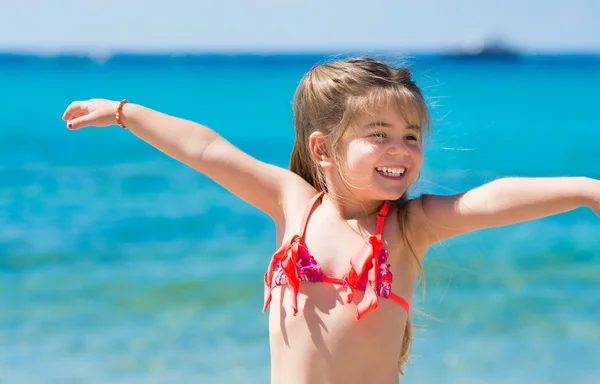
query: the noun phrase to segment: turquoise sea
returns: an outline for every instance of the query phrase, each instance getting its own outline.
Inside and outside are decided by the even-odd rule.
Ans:
[[[206,124],[253,156],[286,167],[292,143],[291,100],[298,81],[311,66],[334,55],[119,55],[102,58],[0,54],[0,365],[0,383],[268,383],[269,368],[267,316],[262,313],[262,276],[275,246],[271,220],[198,173],[169,158],[118,127],[70,132],[59,118],[72,100],[96,97],[124,99]],[[448,241],[431,249],[426,260],[427,294],[422,300],[419,286],[415,290],[417,331],[412,360],[402,383],[598,383],[600,372],[600,220],[585,208],[562,215],[504,228],[483,231]],[[413,192],[457,192],[503,176],[549,176],[584,175],[600,179],[600,56],[529,56],[516,60],[451,60],[442,56],[422,55],[408,60],[433,109],[434,123],[421,178]],[[388,54],[386,60],[401,61]]]

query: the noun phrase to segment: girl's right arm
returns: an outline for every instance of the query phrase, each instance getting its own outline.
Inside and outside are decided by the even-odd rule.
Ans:
[[[284,218],[284,202],[286,195],[292,194],[298,197],[312,193],[312,188],[297,175],[287,170],[259,161],[238,149],[209,128],[196,123],[161,113],[139,105],[126,103],[122,108],[121,122],[134,134],[166,154],[190,166],[206,175],[242,199],[266,213],[278,223]],[[78,101],[71,104],[64,113],[63,118],[73,130],[89,126],[109,126],[117,123],[115,115],[120,102],[98,99]]]

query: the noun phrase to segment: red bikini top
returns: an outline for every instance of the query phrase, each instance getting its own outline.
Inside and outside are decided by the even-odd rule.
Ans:
[[[385,201],[378,213],[375,235],[371,235],[367,244],[355,255],[350,260],[349,270],[342,279],[323,275],[321,268],[309,251],[304,243],[304,239],[308,220],[317,202],[321,200],[324,193],[320,192],[313,197],[307,204],[301,224],[299,234],[294,235],[288,242],[284,242],[272,257],[269,267],[264,277],[265,287],[265,295],[263,312],[266,312],[271,300],[271,292],[276,285],[285,286],[292,292],[292,307],[294,316],[298,313],[297,298],[300,281],[332,283],[345,287],[345,303],[351,303],[354,296],[354,290],[360,290],[365,292],[363,299],[357,305],[357,320],[378,306],[379,296],[390,299],[404,307],[408,313],[411,307],[407,301],[391,292],[392,275],[387,262],[388,253],[382,246],[382,234],[385,218],[389,210],[390,201]]]

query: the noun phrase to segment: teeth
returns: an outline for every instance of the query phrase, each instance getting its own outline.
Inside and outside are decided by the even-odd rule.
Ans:
[[[406,169],[403,167],[398,168],[384,167],[377,167],[376,170],[386,175],[391,176],[398,176],[403,175]]]

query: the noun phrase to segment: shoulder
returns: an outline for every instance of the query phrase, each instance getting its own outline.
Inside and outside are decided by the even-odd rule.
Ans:
[[[297,231],[301,223],[302,218],[310,201],[318,192],[318,191],[302,178],[296,174],[292,174],[288,179],[279,203],[281,207],[281,215],[274,219],[275,224],[277,228],[278,238],[281,239],[287,232]]]
[[[397,217],[399,235],[404,243],[421,259],[428,248],[434,243],[432,233],[429,229],[430,227],[424,211],[424,201],[427,197],[426,194],[418,197],[394,204],[394,212]]]

